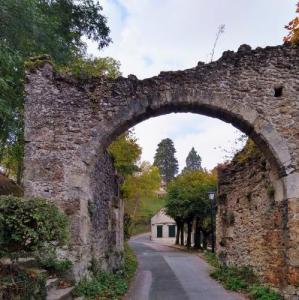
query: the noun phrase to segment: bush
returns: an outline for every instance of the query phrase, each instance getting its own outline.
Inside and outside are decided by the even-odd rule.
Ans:
[[[109,273],[100,271],[94,275],[91,279],[83,279],[76,287],[74,292],[75,296],[83,296],[89,299],[107,299],[112,300],[122,299],[122,296],[127,292],[130,282],[132,278],[135,273],[137,266],[137,262],[136,257],[132,251],[127,244],[125,244],[124,257],[124,263],[123,268],[116,273]]]
[[[11,196],[2,196],[0,199],[0,256],[6,256],[13,259],[19,257],[33,255],[46,247],[50,248],[65,245],[68,239],[68,219],[54,204],[39,198],[19,198]]]

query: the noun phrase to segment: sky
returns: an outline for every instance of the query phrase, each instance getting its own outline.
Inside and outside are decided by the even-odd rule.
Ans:
[[[97,56],[110,56],[120,61],[123,76],[134,74],[141,79],[157,75],[161,71],[185,69],[196,66],[198,61],[209,62],[218,27],[225,23],[225,31],[220,37],[213,60],[218,60],[223,51],[230,50],[236,51],[241,44],[248,44],[255,48],[281,44],[283,38],[286,34],[284,27],[295,15],[297,0],[159,0],[102,0],[103,13],[107,17],[113,43],[107,48],[98,52],[96,44],[88,41],[88,53]],[[232,148],[237,148],[234,143],[241,133],[231,125],[218,120],[200,115],[180,113],[161,116],[147,120],[134,127],[135,133],[143,150],[142,159],[152,162],[157,145],[161,139],[169,137],[173,140],[177,151],[176,155],[181,170],[184,166],[186,157],[190,149],[194,146],[202,158],[203,167],[210,169],[227,158],[225,149],[230,152]]]

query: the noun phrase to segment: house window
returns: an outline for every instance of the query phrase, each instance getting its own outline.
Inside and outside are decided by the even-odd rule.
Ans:
[[[162,235],[163,229],[163,225],[157,225],[157,238],[162,238],[163,234]]]
[[[169,237],[171,238],[175,237],[175,227],[177,226],[173,225],[169,225],[168,227],[169,231]]]

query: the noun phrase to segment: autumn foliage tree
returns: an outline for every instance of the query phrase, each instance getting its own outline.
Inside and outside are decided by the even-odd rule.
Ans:
[[[118,137],[108,148],[108,152],[112,157],[114,162],[114,166],[117,171],[123,178],[123,183],[121,187],[122,197],[124,200],[125,206],[124,227],[125,237],[127,238],[130,236],[133,226],[137,226],[140,211],[145,204],[145,202],[155,198],[155,192],[159,189],[161,181],[160,173],[158,168],[146,162],[140,163],[140,158],[142,151],[134,134],[134,131],[129,130]]]
[[[114,161],[114,167],[121,175],[125,177],[132,174],[139,169],[138,168],[137,164],[140,158],[142,151],[141,147],[138,145],[137,140],[135,136],[133,131],[129,130],[119,136],[116,140],[112,142],[108,148],[108,152],[112,157]]]
[[[289,31],[289,34],[284,38],[284,42],[293,44],[294,45],[298,45],[299,43],[299,16],[298,16],[293,19],[293,20],[289,22],[289,24],[284,27]],[[299,13],[299,3],[298,1],[296,12]]]
[[[142,201],[146,201],[149,197],[154,197],[154,192],[159,189],[161,180],[160,174],[158,168],[146,162],[143,162],[140,167],[140,171],[131,175],[127,176],[122,187],[122,194],[126,201],[125,205],[130,212],[133,220],[135,219],[138,208],[140,208]]]

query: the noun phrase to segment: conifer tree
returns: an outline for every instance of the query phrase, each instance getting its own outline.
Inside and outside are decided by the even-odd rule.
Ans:
[[[168,138],[166,138],[161,141],[158,145],[154,159],[154,165],[158,167],[160,171],[160,173],[164,181],[167,183],[171,181],[174,178],[178,171],[178,162],[175,156],[176,148],[175,150],[174,144],[172,140]]]
[[[183,171],[183,172],[188,171],[202,170],[202,168],[201,164],[202,160],[200,156],[194,148],[193,146],[189,153],[186,159],[186,166]]]

